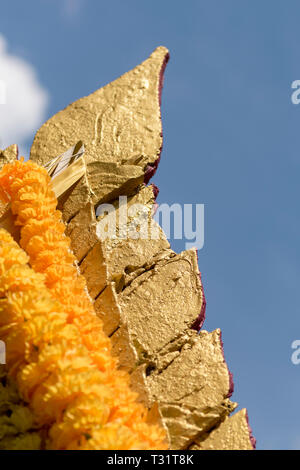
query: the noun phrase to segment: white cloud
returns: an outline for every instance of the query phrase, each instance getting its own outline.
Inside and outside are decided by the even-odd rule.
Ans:
[[[8,53],[6,39],[0,35],[0,93],[2,94],[0,105],[0,149],[16,143],[22,147],[27,138],[31,137],[44,121],[48,100],[48,93],[39,82],[34,67],[28,63],[23,59]]]

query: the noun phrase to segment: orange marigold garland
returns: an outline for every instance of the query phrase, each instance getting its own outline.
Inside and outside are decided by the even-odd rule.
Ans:
[[[22,397],[29,402],[39,424],[49,427],[50,447],[61,449],[77,448],[92,449],[166,449],[163,430],[156,426],[147,426],[145,409],[135,401],[136,396],[129,388],[127,375],[117,371],[115,359],[111,357],[109,340],[103,333],[101,321],[96,317],[90,300],[86,292],[84,279],[78,275],[73,256],[69,248],[69,239],[63,235],[64,227],[56,210],[56,200],[52,191],[50,179],[45,170],[31,162],[17,161],[4,167],[0,174],[1,196],[11,202],[12,212],[17,216],[16,223],[21,225],[21,243],[28,253],[30,262],[35,271],[28,267],[26,255],[5,231],[1,230],[0,283],[1,300],[0,325],[0,335],[7,342],[8,365],[10,372],[15,377]]]
[[[91,355],[98,365],[108,370],[114,369],[116,361],[112,356],[106,353],[110,350],[110,340],[103,334],[102,324],[96,316],[90,299],[87,292],[85,278],[79,274],[75,264],[75,258],[70,249],[70,239],[64,235],[65,226],[61,220],[61,212],[56,210],[57,201],[53,192],[50,177],[45,169],[30,161],[17,160],[10,164],[5,165],[0,173],[0,196],[5,200],[11,203],[11,209],[16,218],[16,225],[21,226],[21,235],[20,244],[29,256],[30,264],[35,271],[44,274],[46,286],[50,289],[51,294],[63,305],[68,317],[68,322],[76,324],[82,331],[85,343],[89,350]]]

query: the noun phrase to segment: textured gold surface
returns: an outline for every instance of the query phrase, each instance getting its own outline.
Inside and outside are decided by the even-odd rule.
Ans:
[[[42,164],[63,153],[79,140],[83,141],[86,150],[87,178],[93,203],[115,198],[120,194],[127,194],[133,191],[144,179],[144,174],[148,164],[154,164],[159,157],[162,144],[162,133],[159,102],[160,96],[161,75],[169,53],[165,47],[158,47],[145,62],[113,82],[91,94],[73,103],[47,121],[37,133],[32,146],[30,158]],[[78,195],[71,194],[71,200],[75,196],[77,208],[82,207],[83,200],[78,199]]]
[[[150,406],[154,402],[158,402],[164,422],[169,432],[171,448],[175,449],[188,447],[196,436],[207,432],[235,408],[235,404],[231,403],[227,398],[230,384],[227,367],[224,361],[219,330],[209,333],[203,330],[199,335],[194,331],[188,330],[186,334],[177,341],[173,341],[157,354],[156,358],[151,360],[148,366],[144,365],[138,367],[133,374],[133,386],[138,392],[144,382],[147,393],[142,400]],[[137,382],[140,387],[135,387]]]
[[[249,435],[249,428],[247,420],[247,414],[246,409],[243,409],[231,416],[227,418],[215,429],[208,435],[206,435],[204,439],[196,441],[195,444],[190,447],[193,450],[211,450],[215,449],[222,450],[253,450]]]
[[[169,244],[160,228],[157,228],[159,237],[155,239],[148,238],[142,239],[120,238],[127,227],[126,220],[122,223],[119,223],[119,215],[120,211],[119,200],[111,201],[115,208],[115,212],[102,218],[105,226],[110,225],[110,219],[115,218],[116,222],[116,238],[111,238],[101,239],[98,228],[100,222],[94,221],[95,236],[97,237],[98,241],[89,252],[81,264],[81,271],[87,279],[90,294],[94,299],[108,283],[114,281],[117,289],[119,290],[132,280],[132,277],[136,275],[136,270],[144,267],[145,270],[149,261],[156,255],[162,252],[166,256],[169,249]],[[157,226],[152,217],[152,209],[154,202],[153,190],[151,186],[144,187],[134,196],[128,197],[127,204],[128,212],[134,204],[138,204],[143,207],[150,233],[150,229]],[[78,254],[78,250],[82,251],[82,246],[77,245],[76,238],[72,244],[72,248],[77,257],[81,258]],[[131,223],[139,219],[140,214],[138,213],[130,218]],[[71,234],[69,228],[67,234]],[[74,220],[71,225],[74,226]]]
[[[77,101],[50,119],[37,133],[31,151],[31,158],[43,164],[64,152],[78,140],[84,141],[87,173],[60,197],[59,204],[81,271],[84,275],[97,313],[103,319],[105,332],[111,337],[114,352],[119,358],[120,367],[131,372],[131,385],[139,394],[140,400],[151,409],[149,420],[160,417],[169,434],[171,449],[245,449],[252,448],[244,409],[229,419],[228,415],[237,407],[227,398],[230,391],[230,377],[223,355],[220,331],[197,333],[192,327],[203,312],[204,298],[195,250],[189,250],[180,254],[173,253],[161,229],[158,239],[124,239],[121,234],[126,227],[118,223],[116,239],[111,240],[100,237],[99,224],[110,219],[110,214],[98,221],[95,212],[100,202],[111,202],[120,211],[118,195],[129,196],[129,206],[138,202],[144,205],[149,225],[156,225],[152,218],[154,201],[153,188],[141,185],[150,167],[156,164],[162,145],[159,98],[162,75],[167,56],[167,49],[160,47],[142,64],[105,87],[88,96]]]
[[[162,145],[159,100],[161,73],[167,50],[159,47],[144,63],[106,87],[71,105],[48,121],[37,134],[30,155],[41,163],[62,152],[76,140],[81,139],[86,147],[87,175],[60,199],[60,205],[74,251],[86,280],[97,313],[103,320],[106,333],[111,336],[113,351],[119,358],[120,367],[130,372],[132,387],[139,393],[140,399],[150,408],[156,407],[169,434],[171,448],[180,449],[187,448],[220,424],[237,406],[227,398],[230,391],[230,377],[224,360],[219,329],[211,333],[203,331],[198,335],[192,328],[203,310],[204,299],[195,250],[189,250],[178,255],[172,251],[162,231],[157,240],[147,239],[134,240],[122,237],[125,227],[118,223],[115,239],[104,239],[99,232],[100,223],[110,223],[111,213],[97,220],[95,213],[98,202],[109,202],[115,205],[117,216],[120,210],[118,195],[129,196],[129,206],[140,202],[146,210],[149,224],[155,224],[152,219],[154,197],[152,188],[141,186],[148,164],[155,165]]]
[[[87,202],[85,206],[80,209],[77,213],[67,225],[66,230],[66,234],[71,238],[72,244],[72,249],[76,257],[79,262],[83,260],[83,259],[94,246],[98,239],[96,232],[96,221],[94,205],[90,202]],[[67,205],[65,203],[65,208]]]
[[[168,345],[180,337],[189,330],[200,314],[203,300],[201,286],[197,264],[196,252],[191,250],[177,255],[172,253],[172,257],[158,261],[148,270],[141,274],[135,279],[119,294],[119,303],[127,322],[127,326],[135,345],[139,360],[143,357],[154,359],[157,354],[161,354]],[[114,345],[114,335],[112,339]]]
[[[149,376],[147,381],[154,399],[157,399],[163,402],[169,401],[202,408],[211,407],[226,398],[229,390],[229,380],[227,367],[224,361],[220,339],[220,329],[210,333],[203,330],[198,334],[194,331],[190,331],[188,341],[185,341],[181,349],[169,363],[164,365],[163,370],[159,369],[154,373]],[[173,383],[176,377],[176,384]]]
[[[1,168],[4,164],[12,162],[14,160],[18,157],[18,146],[14,144],[10,146],[4,150],[0,150],[0,160]]]

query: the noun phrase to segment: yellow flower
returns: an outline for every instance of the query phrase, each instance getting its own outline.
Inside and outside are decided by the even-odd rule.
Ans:
[[[116,360],[111,355],[110,342],[103,332],[101,320],[96,316],[85,286],[85,279],[78,274],[74,257],[70,250],[70,242],[63,232],[64,227],[56,207],[56,201],[47,172],[32,162],[17,161],[3,167],[0,175],[1,197],[10,202],[13,213],[17,216],[16,221],[21,227],[21,244],[29,256],[30,268],[27,264],[26,255],[13,240],[9,240],[6,232],[0,230],[0,335],[7,343],[7,361],[10,372],[15,378],[22,397],[29,402],[39,425],[50,427],[49,435],[51,448],[62,449],[166,449],[164,432],[159,426],[151,426],[146,423],[146,410],[136,402],[136,395],[129,389],[129,375],[117,370]]]

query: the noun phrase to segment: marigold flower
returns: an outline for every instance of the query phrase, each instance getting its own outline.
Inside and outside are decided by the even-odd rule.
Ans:
[[[36,450],[41,448],[42,442],[42,438],[35,426],[33,413],[30,410],[28,406],[20,400],[20,397],[13,381],[7,375],[5,365],[0,365],[0,450]]]
[[[29,256],[31,268],[27,265],[26,255],[4,230],[0,232],[0,335],[7,343],[7,361],[10,372],[15,378],[22,397],[29,402],[39,425],[49,427],[50,447],[61,449],[77,448],[92,449],[166,449],[163,429],[146,424],[146,410],[136,402],[136,395],[129,389],[129,375],[117,370],[116,363],[110,352],[110,342],[103,332],[101,320],[96,316],[85,286],[85,279],[78,274],[74,257],[70,250],[70,241],[64,234],[64,227],[59,213],[56,209],[56,201],[47,172],[33,162],[16,161],[12,164],[5,165],[0,173],[0,196],[11,203],[12,212],[17,216],[16,221],[21,227],[21,244]]]

